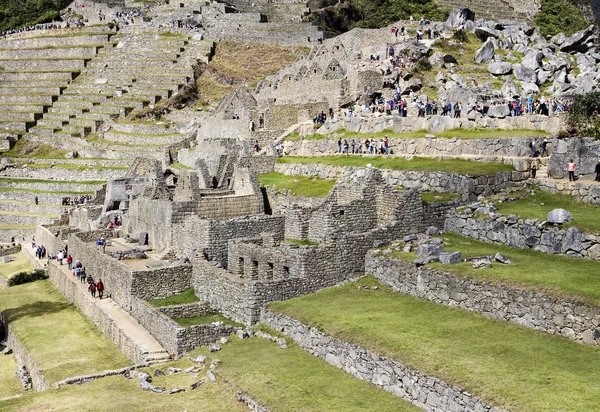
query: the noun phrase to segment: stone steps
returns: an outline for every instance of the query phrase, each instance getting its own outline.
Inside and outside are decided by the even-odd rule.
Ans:
[[[43,48],[25,49],[21,48],[17,49],[4,49],[0,48],[0,59],[19,59],[35,57],[36,58],[52,58],[56,59],[73,58],[79,58],[90,59],[94,57],[98,50],[98,46],[82,45],[77,46],[56,48]]]
[[[112,130],[104,133],[104,139],[108,141],[135,144],[140,145],[149,144],[154,145],[158,144],[165,145],[175,144],[184,140],[186,136],[181,134],[159,135],[154,135],[142,134],[138,135],[132,134],[120,133]]]
[[[62,59],[0,59],[0,66],[9,71],[14,70],[80,70],[86,66],[86,59],[82,58],[80,59],[68,59],[70,60]]]
[[[42,112],[31,111],[31,112],[18,111],[14,111],[10,112],[10,111],[5,112],[0,110],[0,121],[13,121],[17,120],[34,121],[42,117]]]
[[[63,88],[65,87],[36,86],[38,87],[27,86],[21,87],[15,87],[12,85],[4,85],[0,87],[0,97],[3,95],[9,95],[25,93],[29,93],[33,94],[38,93],[44,95],[60,95]]]

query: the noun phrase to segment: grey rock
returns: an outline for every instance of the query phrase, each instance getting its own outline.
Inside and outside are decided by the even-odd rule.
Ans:
[[[420,266],[430,263],[434,262],[439,261],[439,256],[426,256],[428,257],[419,258],[414,260],[415,265]]]
[[[418,246],[416,252],[417,256],[426,257],[434,256],[435,257],[439,256],[441,252],[442,252],[444,248],[443,244],[438,245],[431,243],[425,243],[427,244],[422,244]]]
[[[426,235],[431,236],[436,236],[440,234],[440,232],[438,228],[434,226],[431,226],[426,229]]]
[[[478,49],[475,54],[475,63],[486,63],[492,60],[494,56],[495,52],[495,48],[493,43],[490,38],[484,42],[481,48]]]
[[[147,245],[148,243],[148,233],[146,232],[141,232],[139,235],[139,236],[138,244],[141,246]]]
[[[198,388],[200,386],[206,382],[206,378],[204,378],[196,382],[191,385],[190,386],[190,390],[194,390]]]
[[[180,368],[169,367],[167,370],[167,374],[170,375],[177,374],[181,372],[183,370]]]
[[[200,355],[196,358],[191,360],[194,362],[197,363],[204,363],[207,357],[203,355]]]
[[[418,236],[415,234],[410,234],[403,237],[403,239],[404,242],[410,242],[416,240],[417,240]]]
[[[499,36],[497,31],[491,28],[483,27],[476,27],[474,31],[475,34],[480,40],[485,41],[490,37],[494,38],[498,38],[498,36]]]
[[[521,86],[522,88],[522,92],[524,95],[535,94],[539,94],[540,92],[539,87],[534,83],[523,82]]]
[[[488,260],[478,260],[473,262],[472,267],[477,269],[478,268],[489,268],[492,266],[490,261]]]
[[[588,41],[594,32],[594,25],[590,25],[590,26],[583,30],[575,33],[567,38],[561,43],[560,47],[560,51],[567,52],[577,52],[586,53],[590,48]]]
[[[211,370],[210,369],[207,373],[207,375],[210,381],[212,382],[216,382],[216,377],[213,371]]]
[[[183,373],[186,374],[193,372],[195,368],[196,367],[193,366],[183,369]]]
[[[581,232],[577,228],[571,227],[566,231],[563,237],[562,243],[561,250],[564,253],[568,251],[579,252],[582,250],[582,240],[583,236]]]
[[[156,369],[153,374],[154,374],[155,377],[160,377],[165,376],[165,373],[160,370],[161,369]]]
[[[513,72],[516,78],[519,80],[530,83],[537,83],[537,76],[535,70],[527,68],[521,64],[513,64]]]
[[[510,113],[508,108],[506,104],[502,104],[498,105],[492,106],[488,109],[487,115],[492,118],[503,118],[507,117]]]
[[[504,75],[509,74],[512,70],[512,66],[510,63],[506,62],[497,62],[493,61],[495,62],[490,62],[488,66],[488,70],[491,74],[496,75]]]
[[[221,344],[225,344],[229,342],[229,338],[225,337],[221,337],[220,342]]]
[[[541,51],[535,50],[530,50],[523,58],[521,64],[526,68],[533,70],[535,70],[541,67],[542,61],[544,55]]]
[[[573,218],[572,219],[572,214],[564,209],[560,208],[559,209],[555,209],[549,212],[546,219],[548,223],[552,223],[561,224],[571,222]]]
[[[168,394],[174,394],[178,393],[185,392],[185,389],[183,388],[174,388],[170,390],[169,390]]]
[[[450,14],[445,24],[450,27],[457,28],[465,28],[468,21],[473,22],[475,19],[475,13],[467,8],[463,8],[459,9],[454,9]]]
[[[450,54],[446,54],[444,55],[443,55],[442,59],[444,63],[448,63],[457,64],[457,58]]]
[[[221,348],[218,344],[214,343],[209,345],[209,351],[212,352],[220,351],[221,349]]]
[[[248,336],[247,332],[241,329],[236,332],[239,339],[244,339],[248,337]]]
[[[440,262],[443,264],[453,264],[460,263],[462,260],[462,254],[459,250],[454,252],[444,252],[440,253],[439,258]]]
[[[550,41],[554,44],[559,46],[563,44],[567,38],[567,36],[563,33],[561,32],[552,37]]]
[[[508,77],[507,77],[504,84],[501,89],[501,94],[506,98],[511,98],[514,96],[520,96],[521,92],[520,89],[513,80],[512,78]]]
[[[167,390],[166,389],[165,387],[156,387],[152,386],[151,391],[155,392],[156,393],[163,393]]]
[[[499,253],[496,253],[495,257],[494,255],[494,260],[500,263],[505,264],[512,264],[512,261],[503,255]]]

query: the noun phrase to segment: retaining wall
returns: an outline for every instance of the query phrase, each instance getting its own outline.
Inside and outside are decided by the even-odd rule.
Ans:
[[[417,267],[412,263],[380,255],[380,251],[369,251],[366,256],[365,271],[396,291],[411,295],[437,303],[479,312],[491,318],[510,322],[551,334],[560,335],[572,340],[592,345],[600,345],[600,308],[589,306],[562,298],[556,298],[544,294],[495,283],[476,280],[425,267]]]
[[[427,411],[497,411],[497,408],[491,408],[474,395],[446,383],[435,377],[424,375],[417,371],[408,368],[400,362],[380,355],[354,344],[345,342],[302,324],[296,320],[284,315],[279,315],[265,309],[262,314],[261,321],[272,328],[289,336],[300,346],[310,353],[347,372],[358,378],[371,383],[406,400]]]

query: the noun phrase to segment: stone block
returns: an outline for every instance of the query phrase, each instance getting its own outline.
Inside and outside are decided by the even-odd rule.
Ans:
[[[444,252],[440,253],[439,258],[440,262],[444,264],[453,264],[460,263],[462,260],[462,254],[459,250],[455,252]]]
[[[548,223],[555,223],[559,224],[571,222],[572,220],[572,214],[564,209],[558,208],[560,209],[555,209],[549,212],[546,219]]]
[[[142,246],[148,244],[148,233],[146,232],[141,232],[139,235],[139,237],[138,244]]]

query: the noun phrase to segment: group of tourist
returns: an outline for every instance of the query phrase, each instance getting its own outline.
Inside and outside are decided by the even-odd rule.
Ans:
[[[320,111],[322,112],[314,116],[313,121],[314,124],[324,124],[327,119],[327,115],[323,112],[325,111]]]
[[[65,23],[65,25],[57,23],[45,23],[28,26],[9,30],[1,32],[1,36],[7,36],[11,35],[30,31],[43,30],[48,30],[66,28],[70,27],[70,25],[77,27],[83,26],[85,24],[82,22],[75,22],[73,23]]]
[[[352,139],[350,143],[345,139],[338,139],[338,154],[382,154],[389,155],[389,140],[387,136],[383,139],[380,139],[378,143],[374,138],[369,139],[367,138],[364,143],[364,152],[363,149],[363,144],[360,138],[356,140]]]
[[[35,239],[35,237],[32,237],[32,248],[34,251],[37,259],[41,259],[45,258],[47,253],[46,249],[44,245],[37,245]]]
[[[65,206],[69,206],[80,205],[84,204],[90,200],[92,196],[88,195],[83,195],[79,196],[75,196],[73,199],[70,197],[63,197],[62,200],[62,205]],[[36,197],[36,205],[37,203],[37,195]]]
[[[97,237],[95,244],[96,244],[96,248],[98,251],[101,247],[102,249],[102,251],[105,252],[106,244],[106,239],[101,237],[100,237],[98,239]]]

